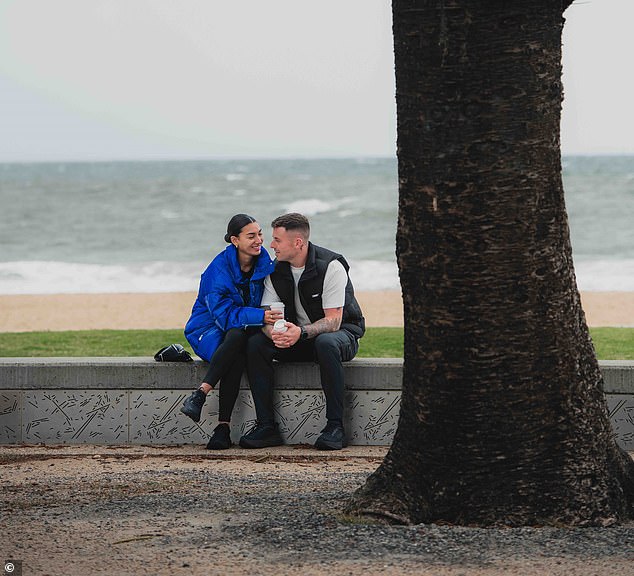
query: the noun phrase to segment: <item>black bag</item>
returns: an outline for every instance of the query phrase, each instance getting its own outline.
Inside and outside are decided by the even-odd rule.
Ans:
[[[187,362],[194,361],[188,351],[186,351],[182,345],[175,343],[167,346],[159,350],[154,356],[155,361],[160,362]]]

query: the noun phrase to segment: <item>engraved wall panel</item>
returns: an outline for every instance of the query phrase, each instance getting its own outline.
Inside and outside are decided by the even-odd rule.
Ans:
[[[69,444],[85,443],[98,444],[206,444],[218,420],[218,390],[212,393],[205,404],[201,421],[197,424],[179,412],[180,407],[190,391],[178,390],[28,390],[0,390],[0,444],[26,443]],[[390,445],[397,426],[400,403],[400,390],[366,390],[352,389],[346,393],[345,424],[349,445]],[[325,398],[320,390],[276,390],[275,411],[282,436],[288,444],[313,444],[326,423]],[[634,395],[607,394],[606,399],[617,442],[627,450],[634,451]],[[255,413],[250,392],[243,389],[239,395],[232,419],[232,439],[234,444],[255,424]]]
[[[105,390],[28,390],[23,392],[22,438],[24,443],[61,443],[122,444],[128,442],[128,392],[124,390],[109,391]]]
[[[630,395],[613,395],[607,394],[606,399],[613,429],[616,439],[620,446],[629,451],[634,451],[634,396]]]
[[[0,392],[0,444],[13,444],[22,442],[21,421],[21,408],[22,400],[20,391],[4,390]]]

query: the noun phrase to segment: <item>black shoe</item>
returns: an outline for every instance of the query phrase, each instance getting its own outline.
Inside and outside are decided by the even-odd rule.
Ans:
[[[347,446],[347,443],[343,426],[339,423],[328,423],[315,443],[315,448],[322,450],[339,450]]]
[[[256,424],[248,433],[241,437],[239,444],[244,448],[261,448],[277,446],[285,444],[279,432],[277,424],[261,424],[256,422]]]
[[[195,422],[199,422],[200,420],[202,408],[206,399],[206,394],[199,389],[197,389],[185,400],[180,410],[184,414],[191,418]]]
[[[221,450],[228,449],[232,446],[230,435],[230,426],[226,423],[220,423],[215,429],[205,449],[216,450]]]

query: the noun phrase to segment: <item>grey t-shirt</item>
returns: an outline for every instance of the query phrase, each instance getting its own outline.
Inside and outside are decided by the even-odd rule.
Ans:
[[[348,279],[346,271],[343,265],[338,260],[334,260],[328,264],[324,280],[322,298],[322,304],[324,309],[337,308],[343,307],[345,302],[345,291]],[[301,304],[297,287],[300,277],[304,271],[304,267],[299,268],[295,268],[291,266],[291,270],[295,284],[294,296],[298,325],[303,326],[311,323],[305,310]],[[261,305],[266,306],[281,300],[277,294],[269,277],[266,277],[264,284],[264,292]]]

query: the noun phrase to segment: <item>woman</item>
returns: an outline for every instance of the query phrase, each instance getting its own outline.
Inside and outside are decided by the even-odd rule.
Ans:
[[[249,335],[265,324],[272,324],[281,317],[280,313],[259,308],[263,292],[264,278],[273,271],[274,264],[263,245],[263,237],[261,228],[254,218],[245,214],[237,214],[229,221],[224,239],[229,245],[224,251],[217,255],[202,274],[198,295],[185,328],[185,336],[197,355],[211,364],[201,385],[185,400],[181,411],[196,422],[200,421],[201,411],[207,395],[220,380],[219,407],[219,423],[209,441],[207,449],[226,449],[231,446],[230,429],[230,419],[239,391],[240,382],[245,364],[245,347]]]

